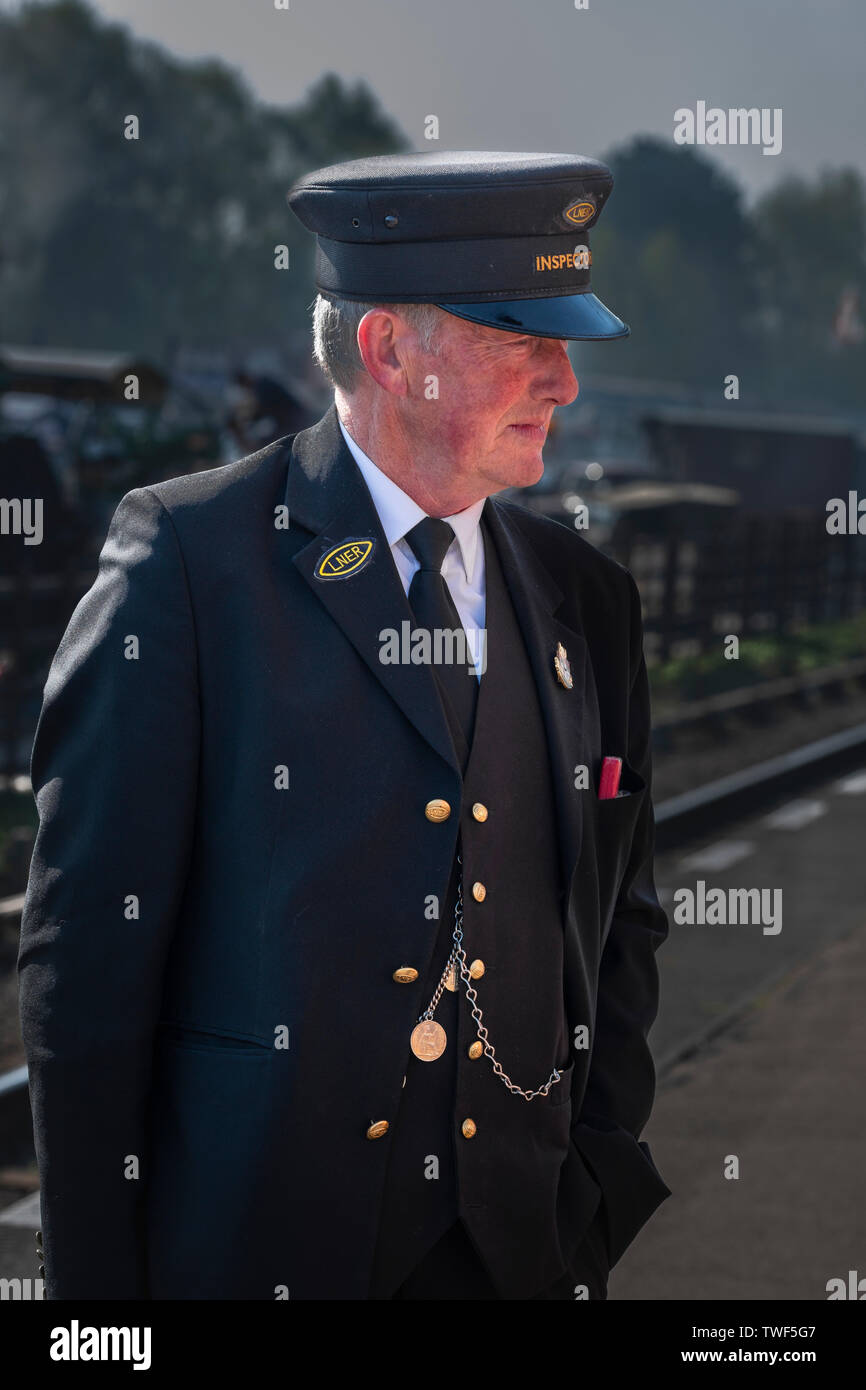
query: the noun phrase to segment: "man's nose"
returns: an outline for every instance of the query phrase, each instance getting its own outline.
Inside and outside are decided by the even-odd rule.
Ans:
[[[541,379],[545,389],[545,393],[556,400],[557,405],[567,405],[575,400],[579,391],[579,385],[568,355],[568,340],[556,340],[545,340],[544,369]]]

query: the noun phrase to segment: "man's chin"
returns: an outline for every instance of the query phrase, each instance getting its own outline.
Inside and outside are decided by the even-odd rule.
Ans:
[[[513,453],[509,468],[502,471],[507,473],[508,480],[503,482],[502,487],[531,487],[540,480],[544,472],[544,463],[542,455],[543,444],[524,445]]]

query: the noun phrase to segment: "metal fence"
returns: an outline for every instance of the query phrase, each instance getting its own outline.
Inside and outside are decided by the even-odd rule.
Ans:
[[[697,536],[684,534],[648,535],[635,531],[621,538],[615,556],[633,572],[642,596],[648,664],[681,655],[719,649],[720,635],[734,632],[740,637],[790,633],[802,625],[823,623],[852,616],[866,609],[866,541],[858,536],[828,534],[822,522],[813,516],[737,517],[725,516],[718,526]]]

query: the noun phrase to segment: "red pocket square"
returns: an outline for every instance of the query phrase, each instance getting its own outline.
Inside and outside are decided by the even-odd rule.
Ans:
[[[622,758],[608,756],[603,759],[599,789],[599,799],[610,799],[615,797],[618,791],[622,767]]]

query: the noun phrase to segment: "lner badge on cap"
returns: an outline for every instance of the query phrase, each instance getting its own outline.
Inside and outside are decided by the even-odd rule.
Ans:
[[[594,216],[596,211],[595,203],[587,199],[581,199],[569,205],[561,214],[573,225],[582,226]]]
[[[554,660],[554,664],[557,677],[561,684],[567,689],[572,689],[573,685],[573,680],[566,650],[562,644],[558,642]]]
[[[324,581],[342,579],[355,575],[367,564],[372,554],[375,542],[374,538],[350,538],[331,548],[322,556],[314,571],[315,577]]]

